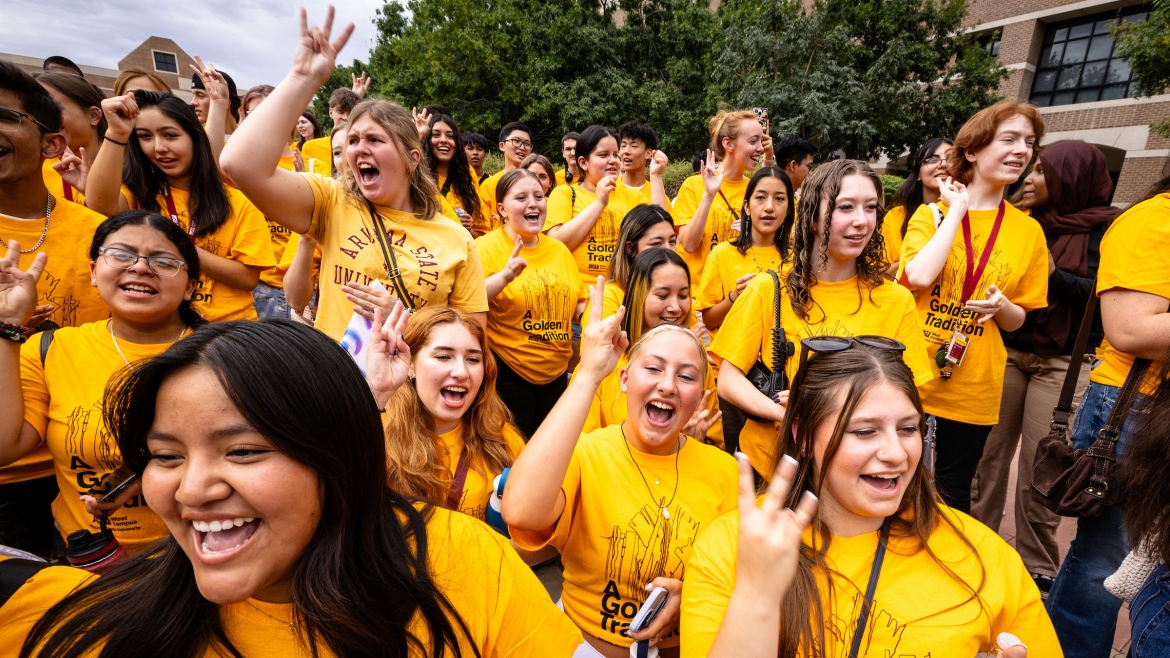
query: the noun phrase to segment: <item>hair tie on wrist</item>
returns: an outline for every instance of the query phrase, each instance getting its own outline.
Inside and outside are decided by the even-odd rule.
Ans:
[[[107,136],[103,136],[104,141],[105,140],[124,147],[128,146],[128,142],[120,142],[111,138]]]

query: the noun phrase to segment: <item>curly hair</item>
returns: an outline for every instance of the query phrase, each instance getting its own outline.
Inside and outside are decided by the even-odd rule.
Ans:
[[[793,309],[806,322],[813,303],[811,291],[817,282],[816,272],[828,261],[828,251],[818,254],[818,239],[828,245],[832,223],[828,221],[834,211],[843,179],[848,176],[864,176],[871,180],[877,192],[878,205],[877,220],[873,233],[863,252],[856,260],[859,284],[864,284],[870,291],[884,283],[884,270],[888,267],[885,255],[885,246],[881,231],[885,210],[883,202],[881,180],[868,164],[860,160],[840,159],[822,165],[810,174],[803,184],[801,198],[797,209],[791,254],[791,267],[785,281]]]

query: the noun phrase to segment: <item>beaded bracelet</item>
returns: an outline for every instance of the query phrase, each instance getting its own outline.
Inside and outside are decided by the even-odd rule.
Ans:
[[[24,343],[33,332],[33,329],[20,325],[7,323],[0,320],[0,337],[9,340],[19,343]]]

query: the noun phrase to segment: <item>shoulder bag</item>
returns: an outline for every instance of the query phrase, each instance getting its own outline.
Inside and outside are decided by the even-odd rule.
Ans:
[[[778,274],[770,268],[767,272],[774,282],[774,304],[773,325],[771,329],[772,343],[771,363],[765,364],[762,358],[757,360],[745,375],[757,390],[773,400],[777,394],[788,388],[785,366],[788,357],[794,354],[794,345],[787,340],[781,324],[781,287]],[[770,420],[745,412],[746,417],[758,423],[770,423]]]
[[[1033,501],[1061,516],[1090,518],[1100,516],[1107,504],[1107,497],[1116,465],[1116,446],[1124,420],[1133,403],[1151,361],[1136,358],[1104,427],[1100,429],[1094,443],[1087,449],[1073,450],[1067,439],[1071,406],[1080,370],[1076,360],[1085,353],[1097,298],[1095,292],[1088,300],[1060,397],[1054,412],[1049,434],[1039,442],[1035,454],[1031,484]]]

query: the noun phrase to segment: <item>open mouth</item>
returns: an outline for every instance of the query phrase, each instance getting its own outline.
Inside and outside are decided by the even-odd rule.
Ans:
[[[236,517],[238,518],[209,521],[191,521],[192,528],[197,532],[197,544],[204,554],[211,556],[230,552],[243,546],[255,533],[261,522],[253,517]]]
[[[531,212],[523,215],[524,219],[527,223],[535,224],[539,224],[541,221],[540,213],[536,212]]]
[[[120,286],[119,289],[130,296],[139,296],[150,297],[158,294],[154,288],[142,284],[128,283]]]
[[[668,427],[670,424],[675,414],[675,407],[671,404],[667,402],[656,400],[652,400],[645,405],[646,416],[651,425],[658,427]]]
[[[900,479],[900,474],[878,474],[868,475],[862,474],[861,478],[867,485],[881,492],[892,492],[897,490]]]
[[[178,164],[178,160],[175,158],[158,158],[157,161],[158,166],[165,169],[172,168]]]
[[[378,179],[380,175],[379,169],[374,165],[367,163],[358,163],[358,174],[360,182],[364,185],[373,185]]]
[[[467,387],[453,386],[440,388],[440,396],[444,403],[453,407],[461,407],[466,399],[468,391]]]

